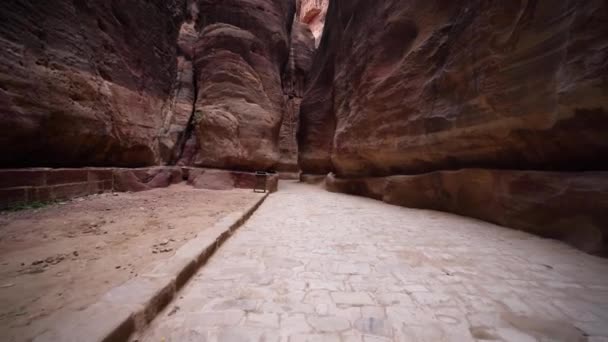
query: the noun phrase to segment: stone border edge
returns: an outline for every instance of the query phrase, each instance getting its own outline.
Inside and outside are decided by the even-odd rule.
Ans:
[[[210,258],[229,237],[248,220],[263,203],[271,193],[267,193],[246,210],[232,213],[227,215],[213,225],[203,236],[199,236],[189,241],[177,250],[172,257],[159,263],[149,272],[134,278],[110,290],[99,300],[75,315],[68,317],[66,323],[49,330],[35,338],[34,342],[51,341],[85,341],[112,342],[128,341],[135,333],[140,332],[174,299],[177,293]]]

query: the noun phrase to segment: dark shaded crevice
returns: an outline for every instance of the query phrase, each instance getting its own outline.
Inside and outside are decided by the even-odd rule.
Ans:
[[[196,105],[198,97],[198,89],[199,91],[196,66],[194,62],[197,59],[193,55],[192,62],[192,92],[193,90],[192,108],[190,116],[188,122],[184,131],[180,136],[176,145],[177,146],[173,154],[169,165],[176,165],[183,157],[186,145],[192,136],[194,130],[196,114]]]

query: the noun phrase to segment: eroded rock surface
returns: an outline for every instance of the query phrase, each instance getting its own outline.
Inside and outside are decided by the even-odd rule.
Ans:
[[[331,176],[327,177],[326,184],[329,190],[374,198],[392,204],[415,208],[438,210],[469,216],[534,233],[541,236],[562,240],[582,250],[592,253],[608,255],[608,215],[606,211],[608,204],[608,172],[565,173],[478,169],[465,169],[457,171],[441,171],[419,175],[350,179],[342,179]]]
[[[246,170],[271,169],[279,160],[279,132],[283,116],[284,100],[281,84],[282,69],[289,57],[289,36],[292,19],[295,13],[295,1],[251,0],[231,0],[219,2],[210,0],[199,0],[197,27],[199,35],[195,45],[194,69],[198,90],[194,119],[194,132],[198,145],[198,152],[194,154],[192,164],[198,166]]]
[[[472,167],[569,170],[595,170],[608,168],[607,160],[597,156],[608,155],[608,119],[605,75],[608,67],[607,26],[608,11],[605,1],[564,1],[558,2],[526,1],[488,2],[478,1],[394,0],[381,2],[336,0],[330,5],[327,21],[328,26],[313,67],[312,82],[302,105],[301,158],[303,170],[313,174],[333,168],[341,176],[380,176]]]
[[[294,50],[293,63],[289,63],[292,25],[296,10],[295,1],[257,0],[234,0],[220,2],[209,0],[135,1],[116,0],[93,4],[79,2],[59,1],[52,4],[10,0],[0,4],[0,113],[3,125],[0,129],[0,165],[15,167],[28,166],[130,166],[174,164],[247,170],[274,169],[282,157],[279,144],[289,150],[288,166],[297,170],[297,145],[294,140],[299,112],[299,101],[291,102],[293,95],[301,98],[304,81],[302,74],[309,66],[312,52],[304,42],[308,37],[303,26],[294,25]],[[291,124],[289,146],[285,145],[280,131],[283,122]],[[283,74],[288,72],[290,87],[283,89]]]
[[[366,196],[405,206],[454,212],[564,240],[586,251],[597,253],[606,253],[608,226],[606,192],[608,159],[600,157],[608,154],[608,96],[605,76],[608,69],[608,7],[606,1],[512,1],[508,2],[393,0],[380,2],[335,0],[329,7],[325,32],[314,62],[309,85],[303,102],[299,135],[300,163],[303,172],[311,174],[336,173],[326,181],[329,189]]]
[[[279,138],[280,160],[277,166],[278,171],[295,173],[299,171],[298,158],[298,153],[297,132],[299,128],[299,121],[301,104],[309,71],[311,67],[314,50],[314,38],[308,26],[295,19],[292,29],[291,43],[290,45],[291,49],[287,67],[283,74],[283,91],[285,95],[285,105]]]
[[[92,1],[59,1],[7,0],[0,2],[0,132],[0,166],[74,166],[93,165],[136,166],[158,164],[162,161],[158,138],[166,131],[167,116],[172,110],[172,96],[177,75],[176,41],[185,10],[185,0],[153,1],[134,0]]]

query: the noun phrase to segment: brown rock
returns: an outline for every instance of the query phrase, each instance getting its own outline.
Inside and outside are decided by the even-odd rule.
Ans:
[[[326,181],[329,190],[370,197],[392,204],[415,208],[438,210],[469,216],[534,233],[546,237],[562,240],[584,251],[605,255],[608,251],[608,172],[590,172],[572,173],[516,171],[478,169],[465,169],[458,171],[436,172],[411,176],[399,176],[372,178],[344,179],[329,176]]]
[[[235,188],[234,180],[230,172],[221,170],[209,170],[199,169],[197,170],[191,170],[189,174],[188,184],[189,184],[198,189],[221,190],[229,190]]]
[[[195,48],[195,76],[197,80],[198,92],[194,117],[194,134],[198,142],[198,150],[192,162],[195,166],[232,169],[253,170],[273,168],[279,158],[278,139],[283,113],[284,102],[281,84],[281,70],[289,57],[289,30],[295,9],[295,1],[247,0],[227,0],[220,2],[209,0],[198,0],[198,27],[200,32]]]
[[[314,50],[314,38],[307,26],[295,20],[292,27],[291,45],[290,54],[286,69],[283,74],[283,91],[285,95],[285,105],[282,122],[279,135],[279,143],[280,159],[278,164],[275,169],[282,172],[296,173],[299,171],[298,160],[298,151],[297,134],[299,123],[300,111],[300,107],[307,77],[311,67]]]
[[[155,164],[161,161],[157,137],[164,128],[166,111],[172,99],[172,90],[176,77],[176,40],[185,9],[185,0],[151,1],[134,0],[100,1],[89,2],[60,0],[51,2],[28,0],[7,0],[0,2],[0,132],[0,166],[25,166],[34,165],[57,166],[108,165],[117,166],[137,166]]]
[[[512,2],[397,0],[378,2],[362,0],[335,0],[330,6],[327,17],[327,28],[314,63],[310,86],[303,102],[300,134],[301,168],[307,173],[322,173],[333,168],[341,176],[381,176],[473,167],[562,170],[608,170],[608,159],[597,156],[608,155],[608,98],[604,76],[608,69],[608,26],[604,25],[608,17],[607,3],[602,0],[549,2],[538,1]]]

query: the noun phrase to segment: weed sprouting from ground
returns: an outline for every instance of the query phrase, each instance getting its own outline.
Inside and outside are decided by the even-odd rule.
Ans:
[[[58,201],[49,201],[43,202],[39,201],[36,201],[32,202],[24,202],[16,203],[11,205],[6,208],[0,209],[0,211],[3,211],[14,212],[33,209],[39,209],[58,203]]]

